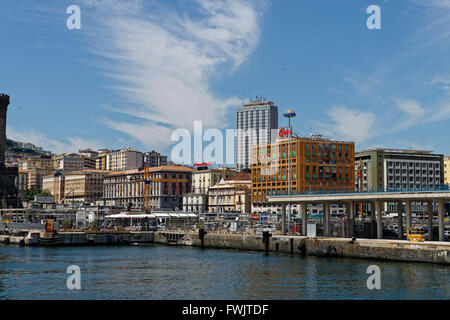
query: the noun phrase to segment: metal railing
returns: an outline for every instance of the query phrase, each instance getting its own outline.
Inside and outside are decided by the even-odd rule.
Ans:
[[[308,195],[314,195],[337,194],[346,194],[353,193],[357,194],[362,193],[390,193],[413,192],[422,192],[445,191],[450,191],[450,185],[441,184],[443,185],[425,186],[418,188],[406,188],[384,187],[386,186],[364,188],[362,191],[358,191],[352,188],[341,188],[322,190],[307,190],[300,192],[282,193],[272,194],[267,196],[274,196],[272,197],[283,196]]]

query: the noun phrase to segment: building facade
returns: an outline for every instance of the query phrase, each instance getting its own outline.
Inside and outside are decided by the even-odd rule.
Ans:
[[[273,132],[275,132],[278,127],[278,107],[272,102],[261,99],[257,99],[257,100],[246,103],[237,111],[236,128],[236,164],[239,172],[251,168],[251,153],[253,145],[258,145],[271,143],[273,140]]]
[[[207,194],[199,193],[188,193],[183,195],[183,211],[186,212],[191,212],[202,213],[208,211],[208,196]]]
[[[26,190],[28,188],[27,177],[28,179],[28,174],[27,170],[19,169],[18,170],[18,175],[15,182],[17,190],[18,190],[19,194]]]
[[[89,149],[81,149],[83,150],[79,150],[79,154],[83,157],[84,161],[83,169],[88,169],[88,170],[92,169],[95,170],[96,168],[96,160],[98,156],[99,153],[96,151]]]
[[[27,189],[42,189],[43,187],[42,182],[43,184],[43,177],[54,173],[54,169],[44,169],[36,168],[27,171]]]
[[[64,181],[65,178],[63,174],[59,173],[55,174],[49,175],[43,177],[42,182],[42,189],[48,191],[52,194],[51,195],[55,197],[55,202],[59,203],[64,197],[65,196]]]
[[[163,155],[162,155],[154,150],[152,150],[152,151],[144,153],[143,156],[143,161],[145,166],[149,167],[153,167],[164,166],[168,165],[168,157]]]
[[[236,174],[236,169],[227,167],[223,167],[218,169],[198,169],[193,171],[192,178],[192,193],[186,194],[183,197],[183,210],[189,212],[203,212],[208,211],[208,194],[209,188],[218,183],[223,179],[227,179],[231,177]]]
[[[219,183],[209,188],[208,193],[208,208],[210,213],[230,213],[234,212],[243,213],[250,213],[251,209],[251,197],[250,195],[251,177],[249,173],[243,172],[226,179],[222,179]]]
[[[390,149],[383,149],[382,148],[357,152],[355,156],[355,174],[357,177],[355,181],[355,187],[362,192],[375,191],[426,190],[441,189],[444,181],[444,156],[440,154],[434,154],[430,151],[416,150]],[[386,203],[385,210],[392,212],[397,212],[397,203]],[[413,212],[419,212],[426,209],[422,204],[413,203],[412,208]]]
[[[19,159],[18,162],[18,168],[20,169],[29,171],[35,169],[49,169],[54,170],[54,162],[53,162],[51,157],[49,156],[40,156],[42,157],[35,158]]]
[[[149,195],[150,209],[182,209],[183,201],[182,199],[183,195],[191,191],[191,182],[193,169],[181,166],[162,166],[150,168],[150,175],[148,187]],[[135,207],[144,207],[144,200],[145,182],[133,181],[135,179],[144,180],[144,169],[133,169],[128,171],[112,172],[105,176],[104,183],[104,200],[118,200],[118,203],[123,206],[130,204]]]
[[[335,192],[354,191],[355,187],[354,162],[354,143],[335,141],[319,137],[308,138],[292,137],[291,142],[291,193],[323,192]],[[278,207],[267,203],[267,195],[287,194],[289,178],[288,173],[289,159],[287,138],[276,140],[276,143],[253,147],[251,179],[252,183],[251,192],[252,212],[278,211]]]
[[[69,172],[78,170],[82,170],[84,167],[84,157],[78,154],[75,153],[67,154],[68,153],[59,155],[53,157],[54,165],[54,169],[57,171]]]
[[[77,202],[93,202],[98,201],[103,199],[103,181],[105,176],[111,172],[100,170],[91,170],[87,169],[89,170],[85,170],[70,172],[65,175],[64,184],[64,188],[66,196],[64,203]]]
[[[444,159],[444,182],[446,185],[450,185],[450,156],[446,156]]]
[[[112,153],[113,152],[112,150],[104,149],[100,149],[98,152],[98,154],[96,160],[95,169],[98,170],[110,170],[108,160],[108,154]]]
[[[107,154],[107,170],[118,171],[122,171],[134,169],[143,167],[143,155],[140,151],[133,149],[125,148],[120,150]]]
[[[425,190],[441,188],[444,180],[444,156],[439,154],[434,154],[430,151],[391,149],[374,149],[358,152],[355,156],[355,173],[357,173],[360,167],[361,175],[355,180],[355,184],[358,190],[360,184],[361,191],[379,190]]]
[[[207,194],[210,187],[211,187],[218,183],[223,179],[228,179],[236,174],[236,169],[227,167],[222,167],[224,168],[215,169],[199,170],[195,170],[192,175],[192,192],[195,193]]]

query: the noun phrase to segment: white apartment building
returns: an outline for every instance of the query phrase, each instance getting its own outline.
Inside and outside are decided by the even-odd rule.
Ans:
[[[237,130],[236,147],[236,164],[239,172],[251,168],[251,154],[252,146],[262,144],[267,144],[271,142],[276,138],[274,134],[278,128],[278,108],[272,101],[265,101],[265,99],[257,98],[256,100],[248,103],[244,103],[242,107],[237,112],[236,126]]]

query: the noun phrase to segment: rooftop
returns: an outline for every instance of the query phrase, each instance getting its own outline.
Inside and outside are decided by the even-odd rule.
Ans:
[[[226,181],[236,181],[251,180],[251,176],[250,173],[242,172],[241,172],[229,178],[223,179]]]
[[[373,148],[375,149],[370,149],[358,151],[357,153],[362,153],[375,151],[379,151],[395,153],[399,153],[418,154],[431,154],[434,152],[427,150],[418,150],[404,149],[384,148]]]

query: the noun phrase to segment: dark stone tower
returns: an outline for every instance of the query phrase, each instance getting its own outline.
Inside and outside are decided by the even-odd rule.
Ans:
[[[18,175],[18,168],[7,168],[5,165],[6,137],[6,123],[7,109],[10,102],[10,97],[5,94],[0,94],[0,208],[16,208],[21,205],[18,199],[18,194],[17,189],[15,185],[15,180]]]

